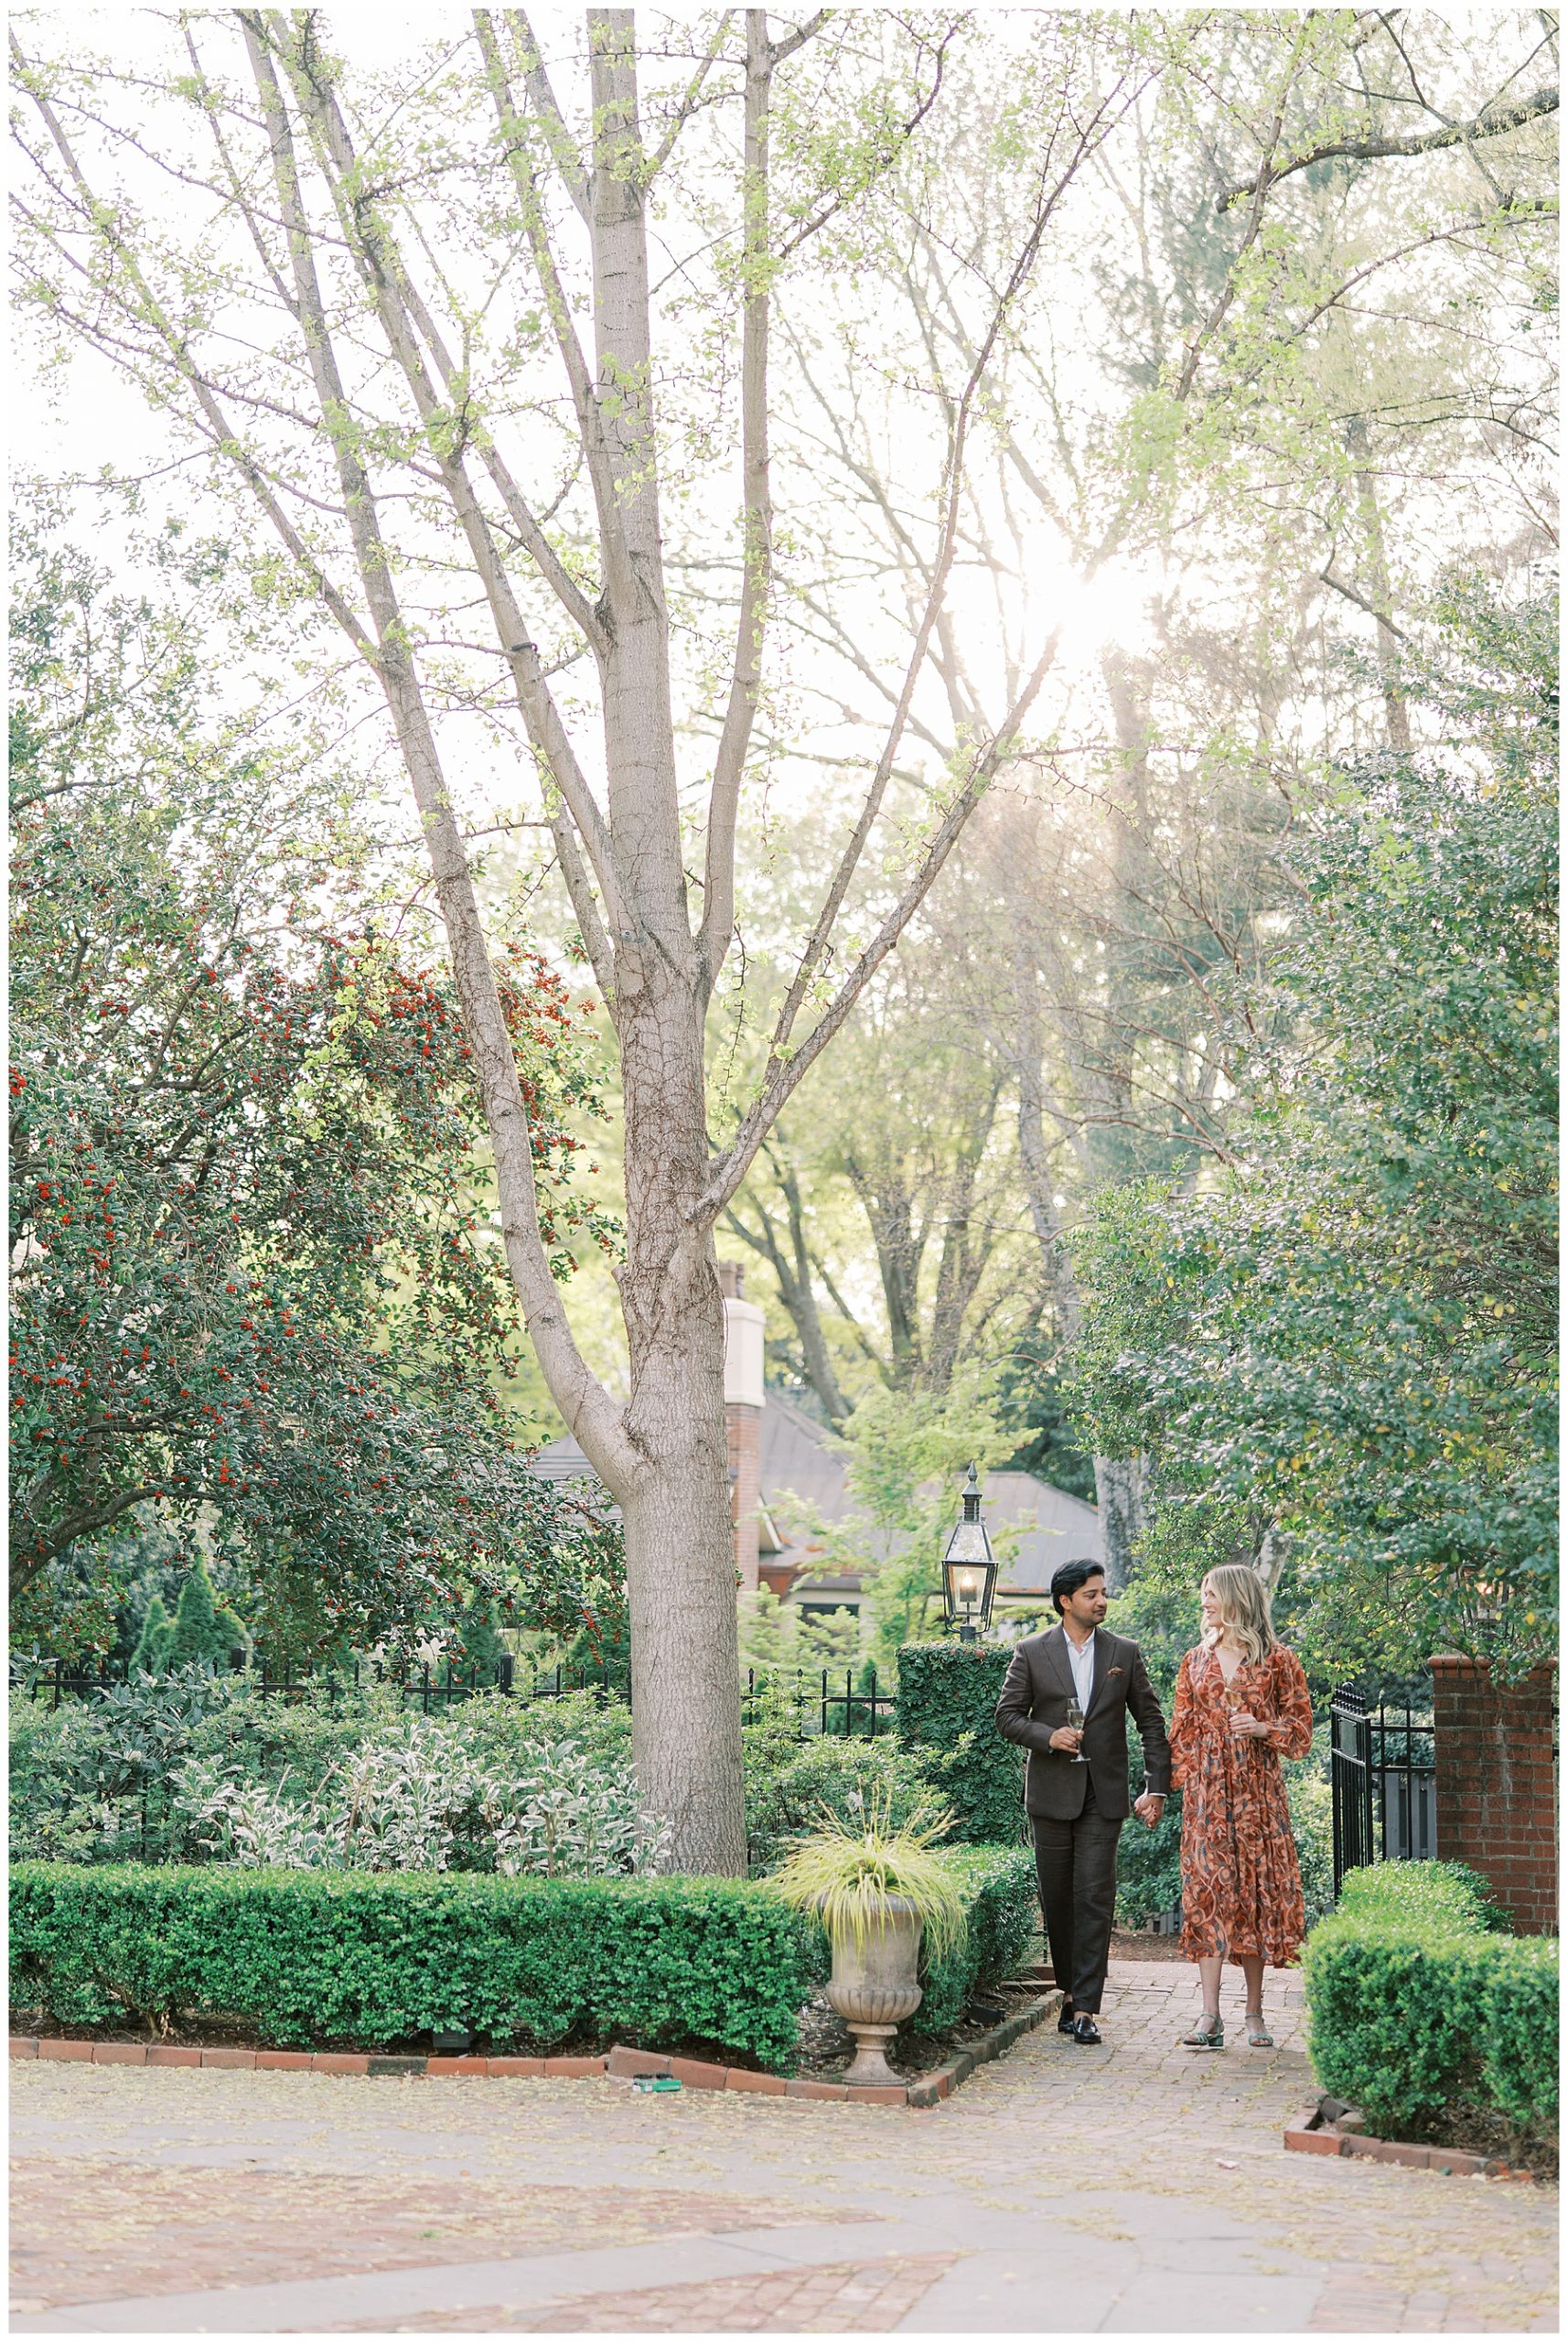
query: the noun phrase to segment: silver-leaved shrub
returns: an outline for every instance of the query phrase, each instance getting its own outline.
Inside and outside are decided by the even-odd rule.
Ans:
[[[212,1858],[243,1864],[388,1871],[444,1871],[456,1866],[553,1877],[643,1875],[668,1867],[668,1830],[647,1822],[640,1812],[631,1765],[567,1739],[487,1762],[447,1721],[415,1717],[359,1745],[312,1790],[291,1798],[286,1779],[261,1784],[215,1758],[190,1758],[173,1778],[179,1813],[194,1844]]]

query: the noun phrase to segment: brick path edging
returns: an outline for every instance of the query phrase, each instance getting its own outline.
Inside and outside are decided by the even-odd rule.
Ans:
[[[1478,2176],[1531,2182],[1534,2175],[1502,2160],[1466,2151],[1379,2139],[1365,2134],[1359,2111],[1326,2094],[1288,2125],[1283,2137],[1285,2150],[1321,2155],[1355,2157],[1456,2176]]]
[[[1056,2008],[1061,1996],[1054,1992],[1031,2002],[994,2026],[955,2058],[906,2084],[869,2086],[791,2078],[618,2046],[598,2056],[430,2056],[191,2047],[101,2041],[89,2037],[11,2036],[10,2058],[130,2066],[308,2071],[343,2076],[377,2076],[582,2079],[600,2075],[628,2080],[639,2076],[673,2078],[688,2088],[920,2108],[937,2105],[967,2079],[977,2067],[1003,2054]]]

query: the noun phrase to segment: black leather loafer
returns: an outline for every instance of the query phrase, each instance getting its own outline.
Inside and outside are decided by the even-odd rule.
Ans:
[[[1065,2001],[1059,2014],[1057,2029],[1061,2035],[1069,2035],[1074,2031],[1075,2014],[1070,2001]]]
[[[1093,2015],[1083,2012],[1075,2017],[1072,2026],[1072,2036],[1077,2046],[1101,2046],[1101,2036]]]

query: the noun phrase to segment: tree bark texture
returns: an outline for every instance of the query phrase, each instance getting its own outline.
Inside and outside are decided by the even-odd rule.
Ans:
[[[1109,1592],[1116,1593],[1127,1587],[1134,1574],[1136,1548],[1144,1532],[1145,1518],[1145,1466],[1144,1458],[1114,1459],[1097,1456],[1093,1459],[1099,1517]]]

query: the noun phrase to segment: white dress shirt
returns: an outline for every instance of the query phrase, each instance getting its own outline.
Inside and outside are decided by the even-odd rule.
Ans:
[[[1093,1686],[1095,1638],[1092,1632],[1080,1646],[1064,1628],[1063,1632],[1079,1707],[1088,1717]]]

